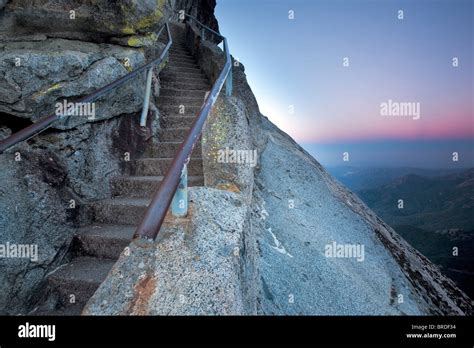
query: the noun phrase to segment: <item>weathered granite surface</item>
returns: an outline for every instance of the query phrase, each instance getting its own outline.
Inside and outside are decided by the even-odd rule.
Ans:
[[[145,63],[144,54],[137,50],[118,46],[60,39],[47,39],[35,41],[19,41],[0,42],[0,108],[1,112],[35,121],[41,117],[54,113],[57,108],[57,103],[72,102],[82,96],[90,94],[97,89],[106,85]],[[144,87],[144,78],[136,78],[131,83],[116,89],[113,93],[114,99],[109,95],[98,100],[94,105],[94,114],[91,113],[70,117],[67,122],[59,122],[53,127],[63,129],[72,128],[83,123],[96,121],[140,110],[142,103]]]
[[[129,171],[129,164],[141,155],[147,144],[156,140],[159,129],[159,113],[152,100],[147,129],[139,127],[138,120],[143,98],[144,76],[139,76],[130,84],[116,90],[108,96],[96,102],[96,119],[90,120],[85,117],[71,117],[68,123],[55,123],[51,129],[11,149],[0,156],[0,243],[30,243],[38,245],[38,260],[34,262],[18,259],[0,259],[0,314],[24,314],[31,310],[46,275],[64,261],[75,228],[88,223],[88,215],[83,213],[84,203],[110,197],[109,179]],[[28,1],[18,0],[2,0],[0,4],[0,140],[8,136],[38,119],[55,111],[55,103],[64,99],[71,101],[92,92],[160,54],[164,45],[154,32],[172,12],[182,9],[199,15],[200,19],[217,29],[217,22],[213,15],[215,1],[102,1],[85,2],[81,1],[49,0]],[[154,70],[153,95],[155,100],[160,95],[158,74],[168,59]],[[68,208],[73,198],[76,205],[74,209]],[[22,161],[14,161],[18,153]],[[70,18],[72,9],[76,18]],[[130,158],[130,162],[126,162],[126,153]]]
[[[192,314],[218,315],[241,314],[283,315],[310,314],[338,315],[473,314],[472,301],[431,263],[410,246],[348,190],[336,182],[319,163],[259,112],[258,105],[246,80],[243,64],[233,61],[233,97],[220,96],[203,132],[204,175],[207,187],[190,189],[191,209],[189,217],[178,221],[168,221],[156,243],[131,243],[83,312],[88,315],[119,315]],[[144,130],[137,126],[139,103],[134,96],[140,93],[132,88],[106,107],[99,120],[54,129],[18,146],[0,157],[0,242],[35,243],[39,249],[39,260],[0,259],[0,313],[5,314],[27,313],[46,274],[63,262],[74,229],[87,221],[87,216],[81,213],[82,202],[106,198],[110,194],[108,178],[128,171],[123,154],[128,151],[133,159],[139,157],[144,144],[156,135],[158,114],[153,112],[150,129]],[[66,24],[63,31],[45,29],[46,18],[57,18],[76,2],[11,0],[3,10],[0,2],[0,32],[7,33],[17,24],[39,14],[24,31],[2,37],[0,55],[9,59],[0,60],[0,139],[36,117],[33,108],[49,108],[56,98],[84,94],[107,80],[126,72],[123,56],[133,56],[137,65],[153,52],[146,40],[149,32],[162,18],[140,25],[140,20],[159,11],[156,2],[143,2],[132,17],[129,31],[125,9],[134,2],[123,0],[105,7],[108,11],[95,17],[103,27],[84,19],[92,3],[80,8],[78,22]],[[224,62],[224,54],[211,42],[203,41],[198,30],[187,24],[187,43],[211,82],[215,81]],[[215,0],[203,1],[169,1],[174,10],[183,9],[212,25]],[[226,148],[257,151],[258,159],[255,167],[215,160],[215,151]],[[364,258],[336,258],[325,255],[325,246],[334,243],[364,246]],[[13,58],[19,55],[29,64],[12,69]],[[30,83],[46,93],[32,98],[35,92]],[[78,209],[68,209],[71,198],[78,202]],[[118,14],[114,27],[105,25]],[[159,96],[157,80],[154,95]],[[15,161],[17,151],[23,160]],[[65,83],[59,88],[54,88],[56,83]]]
[[[189,189],[190,199],[190,211],[187,218],[175,220],[164,226],[156,243],[132,243],[124,251],[104,282],[89,301],[83,312],[84,315],[237,315],[255,311],[255,306],[247,301],[245,294],[246,275],[241,272],[242,259],[246,257],[244,245],[244,224],[247,206],[236,193],[208,188],[198,187]]]

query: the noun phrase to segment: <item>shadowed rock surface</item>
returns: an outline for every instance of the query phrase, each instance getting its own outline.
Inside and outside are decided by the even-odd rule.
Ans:
[[[135,159],[141,158],[146,148],[170,136],[159,127],[168,123],[169,128],[177,128],[176,121],[184,127],[191,123],[188,119],[182,122],[172,117],[161,117],[157,107],[160,90],[159,74],[166,64],[167,58],[163,65],[154,69],[153,91],[147,128],[141,128],[138,123],[143,100],[144,76],[140,76],[96,102],[96,118],[73,117],[66,123],[56,122],[52,128],[0,155],[0,243],[34,244],[38,246],[38,259],[34,262],[24,258],[0,258],[0,314],[25,314],[35,309],[43,294],[47,275],[70,260],[76,232],[91,222],[86,208],[93,202],[108,198],[132,187],[155,188],[170,162],[178,143],[168,143],[166,160],[143,161],[135,166]],[[203,1],[181,1],[179,5],[172,1],[165,2],[102,1],[81,3],[72,1],[0,1],[0,140],[27,126],[41,117],[55,112],[55,102],[66,100],[72,101],[96,90],[157,56],[164,46],[154,31],[171,13],[186,5],[189,10],[207,8],[212,14],[215,3]],[[155,180],[124,182],[119,179],[141,171],[145,175],[153,175]],[[138,30],[123,32],[120,26],[127,22]],[[192,172],[203,166],[200,159],[191,161]],[[68,20],[70,9],[76,10],[76,22]],[[190,178],[190,184],[202,184],[202,178]],[[141,21],[148,16],[160,13],[154,20]],[[111,29],[106,21],[112,21],[118,26]],[[125,12],[127,6],[132,8],[133,12]],[[203,98],[205,93],[194,95]]]

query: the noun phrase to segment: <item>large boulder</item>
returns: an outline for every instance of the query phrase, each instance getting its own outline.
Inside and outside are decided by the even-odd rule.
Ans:
[[[94,36],[101,37],[126,35],[147,32],[155,29],[163,23],[170,9],[165,0],[145,0],[141,1],[125,0],[114,1],[102,0],[95,1],[65,0],[11,0],[6,9],[13,14],[17,27],[30,31],[72,33],[79,33],[84,36]]]
[[[52,113],[56,111],[58,103],[71,102],[96,90],[126,74],[144,63],[146,58],[140,51],[119,46],[104,44],[98,44],[60,39],[47,39],[35,41],[15,41],[0,43],[0,111],[6,113],[34,121],[41,117]],[[68,118],[68,122],[57,123],[58,128],[71,128],[83,123],[110,118],[121,114],[139,111],[143,101],[144,77],[139,76],[105,96],[95,103],[91,109],[95,113],[95,117],[91,117],[92,113],[85,113],[81,116]]]
[[[218,30],[218,24],[214,14],[216,0],[144,0],[140,1],[130,0],[119,0],[115,1],[101,0],[92,1],[68,0],[11,0],[5,7],[6,11],[12,20],[7,31],[10,35],[14,35],[40,32],[46,33],[50,36],[79,39],[88,41],[103,42],[112,37],[148,34],[154,32],[171,16],[182,10],[194,16],[213,29]],[[0,11],[5,5],[5,0],[0,0]]]

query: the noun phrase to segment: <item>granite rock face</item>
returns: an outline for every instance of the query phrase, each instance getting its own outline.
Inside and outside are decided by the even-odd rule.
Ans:
[[[152,243],[135,240],[125,250],[84,310],[85,315],[227,315],[238,314],[285,315],[309,314],[324,315],[464,315],[473,313],[472,301],[422,255],[412,248],[353,194],[335,181],[318,162],[260,113],[257,102],[247,82],[243,65],[233,60],[233,92],[230,98],[221,93],[203,129],[202,146],[205,187],[190,188],[190,213],[186,219],[167,218],[157,241]],[[25,314],[33,310],[46,275],[66,261],[72,236],[76,228],[91,223],[83,208],[88,203],[111,196],[109,179],[131,171],[129,161],[140,157],[146,145],[153,144],[159,133],[159,112],[152,104],[148,128],[142,129],[138,124],[143,78],[108,98],[98,101],[97,118],[92,120],[77,119],[68,124],[60,124],[0,155],[0,244],[13,243],[32,244],[38,247],[38,259],[0,258],[0,314]],[[184,10],[214,28],[218,28],[213,13],[215,1],[164,1],[73,2],[44,0],[32,1],[10,0],[3,11],[0,5],[0,140],[34,121],[42,114],[52,112],[55,101],[87,94],[148,60],[163,45],[149,35],[171,10]],[[186,43],[212,84],[217,78],[225,61],[224,53],[212,42],[202,40],[199,30],[187,22]],[[47,23],[62,23],[64,14],[76,8],[76,21],[48,28]],[[328,253],[332,246],[348,246],[352,254]],[[155,102],[160,94],[157,68],[153,81]],[[92,13],[98,4],[103,6],[103,13]]]
[[[153,33],[172,15],[181,10],[196,17],[204,23],[214,29],[218,29],[217,21],[214,16],[215,0],[144,0],[140,1],[126,0],[109,1],[105,0],[92,1],[68,0],[10,0],[6,6],[7,0],[1,0],[0,5],[0,10],[5,7],[6,16],[10,18],[8,27],[3,28],[5,32],[26,35],[38,32],[44,33],[51,37],[57,37],[78,39],[83,41],[108,42],[113,38],[130,38],[135,39],[148,36]]]
[[[252,213],[250,230],[255,237],[259,252],[255,255],[254,268],[259,277],[260,293],[257,297],[258,312],[262,314],[358,314],[362,315],[375,314],[403,315],[408,314],[469,314],[473,312],[472,301],[449,279],[442,275],[439,269],[409,245],[367,207],[351,192],[336,182],[317,161],[308,154],[287,135],[260,114],[257,103],[247,82],[242,64],[233,61],[233,96],[217,103],[216,112],[221,118],[215,118],[213,123],[208,123],[205,133],[221,125],[228,111],[220,105],[234,105],[232,131],[224,127],[228,134],[225,140],[232,143],[232,133],[242,128],[236,125],[245,114],[252,143],[250,147],[258,151],[259,158],[251,179],[246,178],[245,183],[253,183]],[[199,31],[188,23],[187,30],[187,42],[211,81],[215,81],[225,61],[223,53],[216,47],[201,39]],[[327,247],[335,244],[364,247],[363,258],[326,256]],[[227,178],[226,164],[218,168],[208,167],[206,175]]]
[[[4,314],[15,314],[24,313],[33,308],[40,291],[44,277],[68,258],[67,251],[76,227],[87,222],[86,217],[82,212],[87,202],[110,196],[109,179],[122,173],[127,166],[123,159],[123,152],[130,151],[133,157],[136,150],[143,146],[139,136],[135,136],[133,130],[134,119],[131,115],[98,123],[83,125],[74,130],[38,136],[31,144],[23,143],[0,157],[0,244],[33,245],[37,247],[37,261],[26,258],[0,258],[0,312]],[[126,145],[122,141],[127,138],[132,141]]]
[[[91,222],[84,208],[90,202],[111,197],[109,179],[129,173],[132,161],[141,155],[149,142],[155,141],[159,131],[159,113],[154,104],[160,93],[158,74],[167,61],[153,71],[153,96],[147,128],[141,128],[138,123],[143,99],[144,76],[138,76],[135,80],[96,102],[94,119],[89,119],[88,115],[69,118],[68,122],[57,122],[47,131],[1,154],[0,195],[0,244],[12,243],[35,244],[38,248],[38,259],[34,262],[27,259],[0,259],[0,313],[5,314],[25,314],[33,309],[46,275],[67,260],[71,237],[76,229]],[[172,12],[185,7],[187,11],[213,13],[214,1],[128,1],[96,1],[92,2],[53,0],[42,1],[4,0],[0,2],[0,139],[4,139],[43,116],[55,113],[56,102],[73,101],[98,89],[157,56],[165,46],[154,32]]]
[[[202,144],[202,151],[205,180],[205,186],[241,193],[249,201],[252,194],[254,170],[258,163],[258,155],[253,146],[245,106],[239,98],[218,98],[216,103],[206,122],[203,133]]]
[[[31,31],[35,30],[51,33],[60,33],[71,36],[75,33],[97,38],[103,36],[122,35],[139,33],[155,29],[164,21],[165,16],[171,9],[164,0],[158,0],[134,1],[130,0],[108,1],[104,0],[88,2],[74,0],[70,1],[58,0],[37,0],[33,1],[23,0],[11,0],[6,9],[13,14],[16,27],[20,27]]]
[[[35,121],[40,117],[51,114],[57,110],[57,105],[72,102],[82,96],[87,95],[126,74],[130,71],[144,64],[145,58],[141,52],[119,46],[105,45],[60,39],[47,39],[38,41],[0,42],[0,103],[0,111],[9,114]],[[114,98],[104,97],[93,105],[94,109],[74,117],[70,117],[67,123],[59,123],[53,126],[63,129],[75,127],[80,124],[112,117],[122,114],[140,111],[144,86],[143,79],[136,79],[130,83],[114,91]]]
[[[261,150],[260,168],[255,178],[253,227],[258,236],[262,290],[259,311],[264,314],[370,315],[407,315],[444,314],[459,315],[473,313],[470,299],[464,294],[431,263],[410,246],[372,212],[353,194],[341,186],[312,158],[286,135],[264,118],[259,137],[266,139],[266,144]],[[334,245],[364,246],[363,253],[354,257],[326,255],[326,247]]]
[[[254,143],[260,155],[258,168],[256,172],[253,199],[252,229],[256,236],[260,251],[258,264],[261,286],[258,311],[262,314],[381,315],[431,314],[440,315],[472,315],[474,303],[453,282],[442,274],[438,268],[413,248],[369,209],[357,196],[335,181],[321,165],[289,137],[255,109],[255,100],[245,80],[242,66],[234,69],[235,94],[242,99],[247,107]],[[363,254],[342,257],[326,252],[335,242],[337,246],[364,247]]]
[[[242,258],[246,257],[244,245],[244,224],[247,206],[241,200],[240,195],[230,192],[208,188],[190,188],[190,209],[188,217],[184,219],[169,218],[162,229],[157,242],[141,244],[132,243],[126,248],[106,279],[90,300],[84,310],[83,315],[240,315],[255,311],[252,301],[248,303],[243,284],[248,282],[241,270]]]

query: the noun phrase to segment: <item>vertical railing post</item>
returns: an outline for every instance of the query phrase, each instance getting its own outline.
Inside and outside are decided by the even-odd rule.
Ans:
[[[233,63],[231,58],[230,57],[230,53],[227,41],[228,40],[224,39],[224,51],[227,56],[230,60],[230,70],[227,76],[225,84],[226,94],[226,96],[232,96],[233,82],[233,76],[232,70],[233,72]]]
[[[146,82],[145,93],[142,112],[140,120],[140,126],[142,127],[146,127],[147,118],[149,107],[149,103],[150,99],[151,91],[152,78],[153,68],[150,67],[147,72]]]
[[[188,205],[188,189],[187,191],[188,186],[187,165],[185,164],[183,169],[181,175],[180,181],[177,189],[174,195],[171,205],[171,211],[173,216],[178,217],[184,217],[187,215]]]
[[[232,78],[232,65],[228,75],[225,83],[226,91],[226,96],[232,96],[233,83]]]

